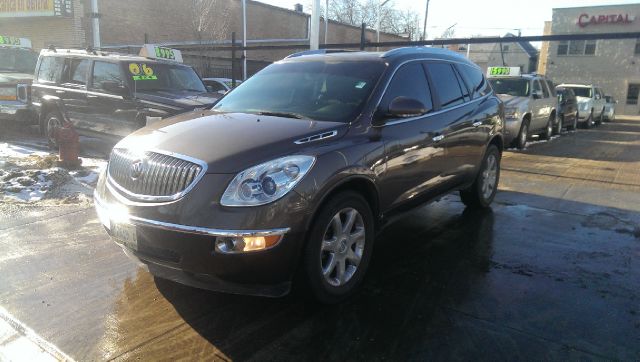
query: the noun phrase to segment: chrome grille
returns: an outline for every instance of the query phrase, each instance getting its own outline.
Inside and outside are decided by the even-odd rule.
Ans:
[[[109,177],[112,183],[127,194],[136,198],[146,200],[163,200],[169,198],[176,198],[189,189],[204,172],[204,165],[182,158],[155,152],[146,152],[142,155],[131,152],[125,149],[114,149],[111,154],[108,169]],[[135,169],[137,163],[139,167]]]

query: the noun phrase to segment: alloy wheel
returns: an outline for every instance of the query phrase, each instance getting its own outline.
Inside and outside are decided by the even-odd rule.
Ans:
[[[494,154],[490,154],[486,160],[486,166],[482,174],[482,185],[481,189],[483,198],[489,199],[494,191],[497,181],[497,170],[498,164],[496,156]]]
[[[55,116],[51,116],[47,121],[47,138],[50,144],[55,145],[57,144],[55,137],[55,129],[61,127],[62,127],[62,122]]]
[[[365,228],[362,216],[355,208],[345,208],[335,214],[326,228],[322,241],[320,258],[321,272],[326,282],[335,287],[339,287],[349,282],[356,272],[359,266],[364,252],[365,242]]]

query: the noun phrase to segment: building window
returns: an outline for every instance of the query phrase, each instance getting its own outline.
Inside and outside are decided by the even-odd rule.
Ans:
[[[568,49],[568,41],[560,41],[557,51],[557,55],[567,55]]]
[[[557,52],[557,56],[572,55],[595,55],[596,49],[596,40],[572,40],[570,41],[560,41],[558,45]]]
[[[634,105],[638,104],[638,99],[640,92],[640,84],[629,84],[628,87],[626,104],[630,105]]]
[[[634,53],[636,55],[640,55],[640,38],[636,40],[635,48]]]

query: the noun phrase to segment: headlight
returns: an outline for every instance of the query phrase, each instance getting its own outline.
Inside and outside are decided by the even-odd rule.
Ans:
[[[315,157],[309,156],[299,155],[297,156],[289,156],[276,159],[250,168],[238,174],[231,182],[225,191],[221,199],[222,206],[254,206],[263,205],[278,200],[296,186],[296,185],[312,167],[315,161]]]
[[[506,108],[505,109],[505,117],[508,118],[519,118],[519,108],[517,107],[508,107]]]
[[[587,111],[589,107],[589,103],[587,102],[581,102],[583,103],[579,103],[579,110],[583,111]]]

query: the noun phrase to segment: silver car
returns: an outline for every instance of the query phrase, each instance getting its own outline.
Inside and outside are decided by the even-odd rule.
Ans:
[[[555,124],[557,101],[553,90],[549,88],[547,80],[542,76],[534,74],[523,74],[503,76],[492,76],[489,70],[489,80],[495,92],[504,103],[505,109],[505,123],[504,134],[505,144],[511,144],[520,149],[524,149],[530,136],[536,134],[545,139],[549,139],[553,134],[553,128]]]
[[[579,118],[578,120],[584,128],[589,128],[602,123],[605,111],[605,103],[604,94],[600,87],[594,85],[574,84],[561,84],[562,87],[572,89],[575,93],[578,104]]]

